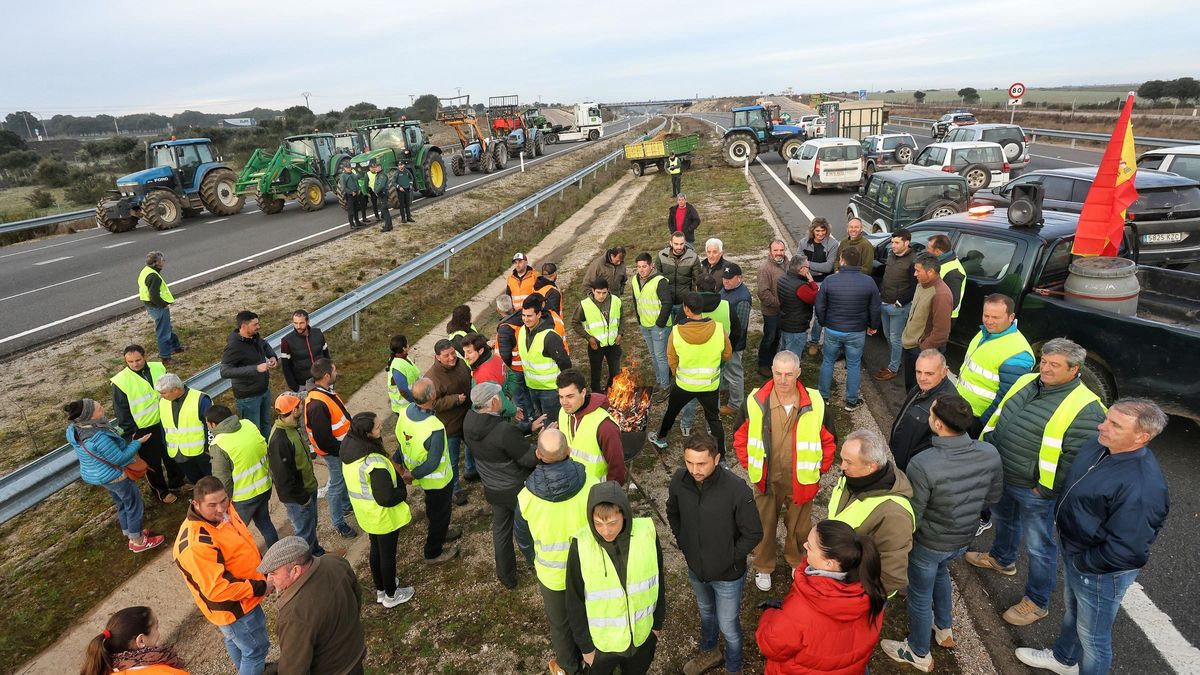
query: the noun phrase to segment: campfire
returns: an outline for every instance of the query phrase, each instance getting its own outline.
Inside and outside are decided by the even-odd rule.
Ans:
[[[651,400],[651,387],[639,387],[629,368],[625,367],[615,376],[607,394],[609,411],[622,432],[644,432],[648,424]]]

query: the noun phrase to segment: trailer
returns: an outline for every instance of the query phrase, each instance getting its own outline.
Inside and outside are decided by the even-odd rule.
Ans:
[[[690,165],[690,155],[699,145],[699,134],[693,134],[672,138],[655,139],[624,145],[624,157],[630,161],[632,170],[636,176],[643,176],[648,166],[657,166],[660,171],[665,171],[668,156],[673,153],[678,157],[684,165]]]
[[[820,104],[819,111],[826,121],[824,135],[830,137],[843,137],[861,141],[866,137],[883,133],[883,127],[887,120],[887,113],[881,101],[831,101]]]
[[[574,119],[572,125],[552,125],[535,107],[522,112],[528,126],[539,129],[545,136],[545,142],[550,144],[569,141],[597,141],[603,136],[603,124],[601,107],[596,103],[586,102],[577,104],[574,109]]]

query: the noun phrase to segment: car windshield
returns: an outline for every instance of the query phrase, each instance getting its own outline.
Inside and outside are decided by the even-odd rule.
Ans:
[[[288,149],[293,152],[311,157],[315,157],[316,153],[313,139],[296,139],[287,142]]]
[[[1200,187],[1192,186],[1178,186],[1180,187],[1157,189],[1145,189],[1139,190],[1139,198],[1129,209],[1134,212],[1157,211],[1185,211],[1200,210]]]
[[[405,149],[405,144],[402,127],[389,127],[370,130],[370,147],[376,149],[385,147],[399,149]]]
[[[990,147],[981,147],[957,149],[953,150],[953,164],[956,166],[963,166],[968,164],[983,163],[1002,163],[1004,160],[1001,148],[992,146]]]
[[[849,161],[856,160],[862,156],[862,149],[860,145],[854,144],[853,145],[833,146],[821,148],[819,152],[819,159],[823,161]]]

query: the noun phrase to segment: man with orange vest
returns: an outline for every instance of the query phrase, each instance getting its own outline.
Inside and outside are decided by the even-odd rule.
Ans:
[[[817,390],[798,386],[801,372],[799,356],[789,351],[781,351],[775,355],[772,364],[772,379],[751,393],[743,407],[735,432],[734,444],[740,463],[747,468],[749,479],[756,486],[755,500],[763,527],[763,540],[755,550],[755,584],[763,592],[770,592],[777,551],[776,531],[780,507],[786,507],[784,556],[790,567],[796,568],[805,557],[800,545],[807,539],[812,523],[811,502],[818,492],[820,476],[831,469],[835,450],[835,440],[824,424],[825,403]]]
[[[534,293],[537,276],[530,267],[527,256],[523,253],[519,252],[513,255],[512,261],[514,266],[507,280],[507,287],[505,293],[511,297],[514,308],[521,308],[526,297]]]
[[[496,353],[506,367],[506,373],[503,388],[505,394],[523,413],[526,421],[532,423],[535,410],[524,376],[523,367],[517,346],[516,335],[523,324],[521,307],[514,307],[511,297],[505,293],[496,297],[496,308],[501,317],[497,325],[497,332],[494,344]]]
[[[262,561],[257,546],[247,527],[230,504],[228,493],[220,480],[212,476],[207,476],[196,482],[187,514],[172,547],[172,556],[203,615],[220,630],[228,653],[239,675],[258,675],[264,671],[269,645],[266,617],[260,605],[264,597],[274,589],[257,568]]]
[[[305,427],[309,436],[311,447],[323,458],[329,473],[328,489],[326,493],[331,520],[337,532],[343,537],[350,538],[357,536],[357,531],[347,524],[345,518],[353,513],[343,475],[339,453],[341,444],[350,430],[351,416],[341,398],[333,389],[337,376],[336,366],[329,359],[319,358],[312,364],[311,371],[314,388],[307,393],[305,411]]]

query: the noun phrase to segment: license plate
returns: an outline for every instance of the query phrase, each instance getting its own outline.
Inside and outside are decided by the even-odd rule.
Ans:
[[[1177,243],[1183,241],[1186,233],[1180,232],[1175,233],[1171,233],[1151,234],[1143,235],[1142,239],[1143,243],[1151,244],[1152,243]]]

